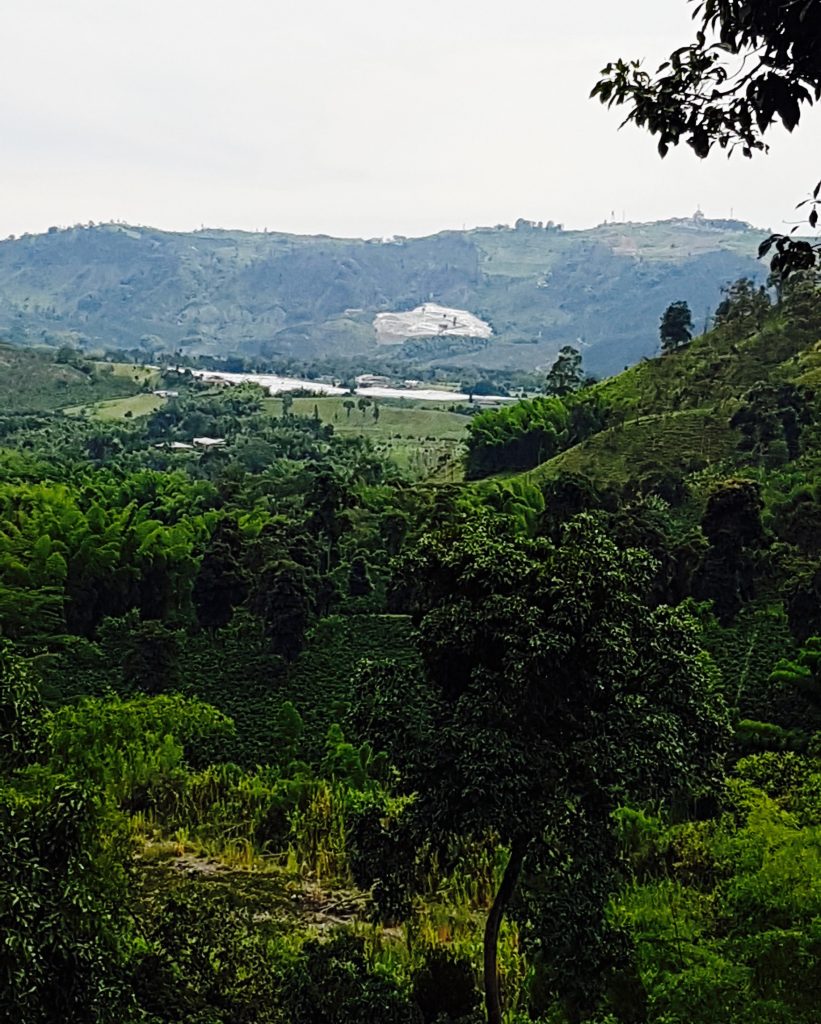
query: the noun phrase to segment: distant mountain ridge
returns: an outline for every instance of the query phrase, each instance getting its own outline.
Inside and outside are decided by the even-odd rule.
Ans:
[[[354,239],[205,229],[187,234],[114,224],[69,228],[0,241],[0,337],[22,344],[77,342],[93,347],[160,349],[284,359],[356,358],[363,366],[385,346],[378,346],[374,323],[378,314],[407,312],[428,302],[468,312],[492,327],[492,337],[454,349],[452,335],[425,344],[391,345],[391,358],[456,366],[531,369],[547,366],[563,344],[580,345],[589,371],[605,375],[656,351],[659,317],[670,301],[687,300],[699,329],[719,301],[721,284],[745,275],[763,280],[767,269],[754,257],[765,232],[737,220],[711,220],[698,216],[647,223],[609,223],[577,232],[520,220],[516,226],[449,231],[422,238]]]

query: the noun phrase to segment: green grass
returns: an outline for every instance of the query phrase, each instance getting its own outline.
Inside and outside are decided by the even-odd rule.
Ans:
[[[407,476],[419,482],[436,483],[451,483],[463,481],[465,469],[464,463],[465,447],[460,443],[447,440],[418,440],[397,438],[375,444],[375,452],[386,460],[390,460]]]
[[[116,377],[137,380],[141,383],[149,383],[153,386],[160,387],[161,375],[159,370],[149,368],[140,364],[130,363],[110,363],[104,362],[95,364],[97,367],[104,368],[110,367],[110,372]]]
[[[380,413],[377,420],[373,415],[374,407],[346,409],[343,402],[354,400],[336,396],[295,398],[292,409],[293,414],[312,417],[316,412],[323,423],[330,424],[340,436],[363,436],[371,440],[377,453],[392,462],[413,479],[431,482],[454,482],[463,479],[463,461],[469,416],[449,411],[449,403],[375,399]],[[282,415],[282,399],[272,398],[265,401],[271,416]]]
[[[331,424],[340,435],[352,434],[387,440],[399,436],[410,439],[429,438],[456,440],[465,440],[469,416],[448,411],[448,403],[375,399],[380,413],[377,420],[373,417],[373,404],[363,411],[356,407],[349,411],[344,406],[345,401],[358,400],[341,397],[306,397],[294,399],[292,414],[311,417],[316,410],[322,422]],[[265,402],[272,415],[279,416],[282,410],[282,399],[272,398]]]
[[[121,420],[127,418],[137,418],[151,414],[164,404],[165,399],[152,394],[145,393],[118,399],[107,400],[88,406],[71,407],[65,410],[69,414],[84,414],[90,419],[109,421]],[[130,411],[131,417],[126,416]]]

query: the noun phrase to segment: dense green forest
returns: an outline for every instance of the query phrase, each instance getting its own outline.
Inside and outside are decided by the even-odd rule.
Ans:
[[[821,997],[821,474],[818,385],[821,381],[821,287],[813,273],[793,277],[774,298],[742,283],[727,292],[711,332],[611,379],[476,414],[470,419],[466,484],[422,483],[380,456],[373,443],[286,401],[272,411],[255,385],[217,389],[181,373],[166,376],[171,399],[150,402],[154,371],[124,374],[29,351],[26,386],[0,419],[0,1017],[12,1023],[251,1024],[545,1022],[552,1024],[816,1024]],[[90,403],[134,395],[144,406],[115,420],[88,414]],[[224,440],[209,449],[190,446],[193,436]]]

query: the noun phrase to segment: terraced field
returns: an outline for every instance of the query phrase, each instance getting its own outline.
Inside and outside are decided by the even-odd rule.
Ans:
[[[740,435],[728,425],[729,417],[720,410],[694,409],[667,414],[643,416],[598,434],[521,476],[536,484],[563,472],[582,474],[599,484],[618,486],[647,474],[677,467],[686,470],[717,463],[733,455]]]

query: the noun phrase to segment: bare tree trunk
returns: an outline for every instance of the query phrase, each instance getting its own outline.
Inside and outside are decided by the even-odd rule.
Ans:
[[[484,937],[484,974],[485,1004],[488,1024],[502,1024],[502,1012],[497,964],[498,940],[501,923],[514,892],[521,870],[527,844],[525,840],[515,840],[512,845],[509,859],[500,885],[488,915]]]

